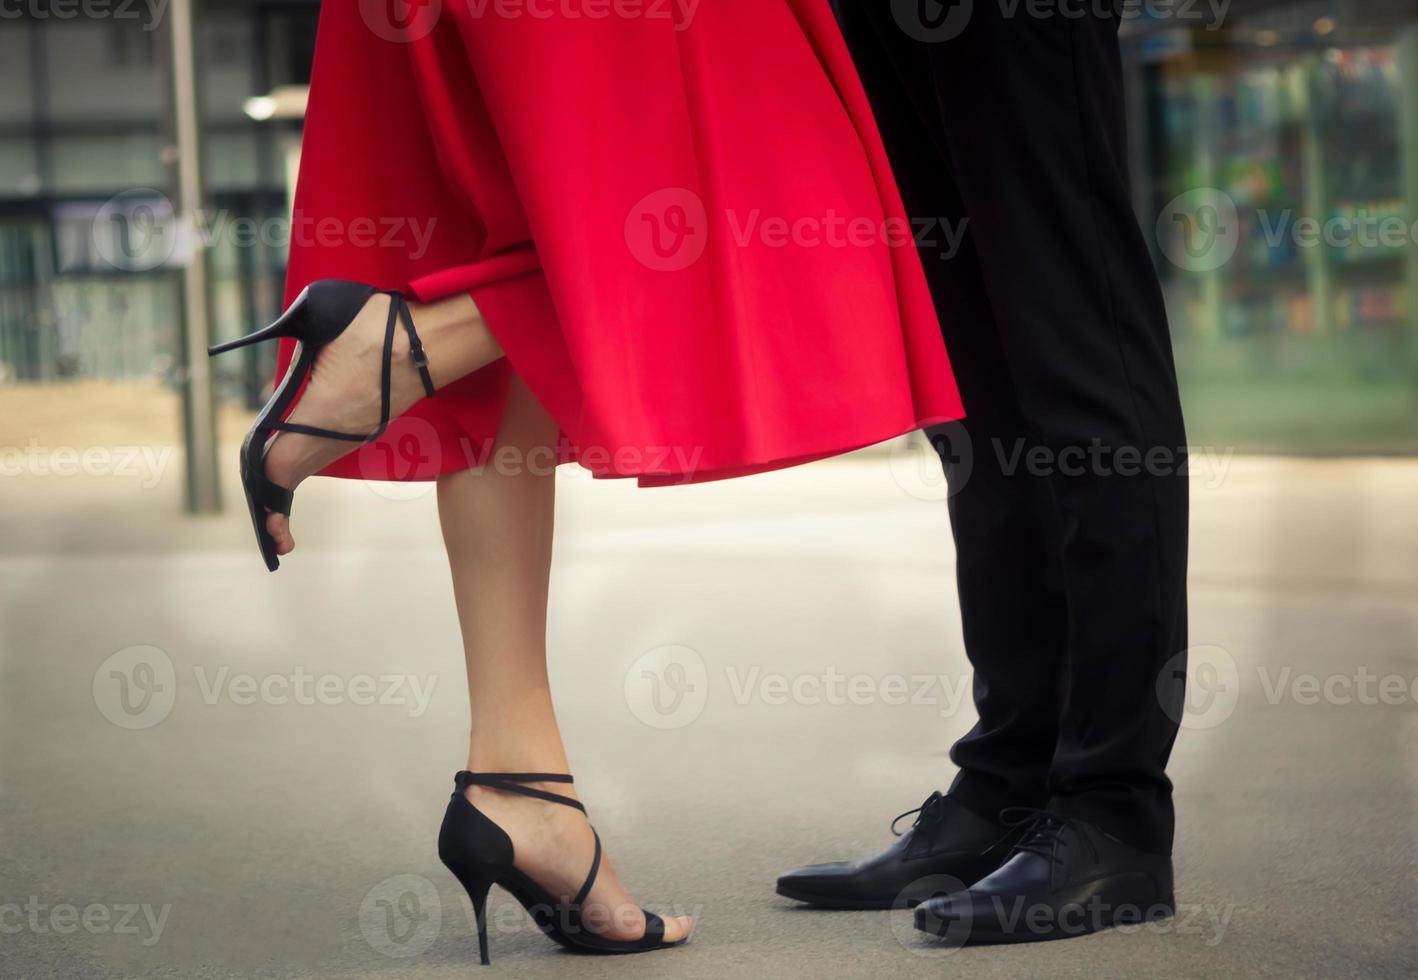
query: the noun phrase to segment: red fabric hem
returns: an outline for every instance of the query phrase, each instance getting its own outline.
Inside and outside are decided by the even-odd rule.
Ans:
[[[453,385],[486,391],[489,378],[499,383],[469,412],[463,399],[424,399],[392,424],[386,436],[329,466],[319,474],[338,478],[401,482],[428,481],[445,474],[488,465],[495,449],[508,383],[514,373],[522,379],[564,433],[555,451],[556,466],[576,462],[598,479],[633,479],[645,488],[705,483],[774,471],[853,452],[928,426],[964,418],[960,401],[917,408],[915,420],[851,420],[850,431],[831,430],[828,422],[817,438],[803,436],[793,444],[751,453],[718,452],[715,459],[703,461],[706,448],[669,445],[637,447],[615,439],[596,439],[582,417],[582,399],[573,367],[562,359],[564,348],[554,340],[558,329],[555,311],[532,249],[500,254],[484,262],[442,270],[408,283],[405,291],[419,302],[434,302],[467,290],[508,357]],[[863,405],[882,404],[900,396],[900,392],[882,392],[860,400]]]

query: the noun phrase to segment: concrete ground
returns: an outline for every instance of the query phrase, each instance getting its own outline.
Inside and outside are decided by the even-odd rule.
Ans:
[[[952,777],[946,749],[972,722],[942,494],[927,458],[908,448],[694,489],[640,491],[563,472],[551,629],[553,678],[580,789],[619,869],[648,907],[699,913],[703,928],[690,948],[628,959],[586,959],[559,953],[504,896],[493,911],[494,975],[517,977],[978,977],[1415,976],[1418,962],[1418,462],[1211,459],[1196,476],[1193,555],[1193,696],[1172,769],[1178,788],[1178,918],[1159,925],[1034,947],[942,949],[911,929],[909,914],[805,912],[772,893],[775,874],[803,862],[866,854],[888,842],[887,823]],[[163,453],[56,467],[49,448],[5,459],[0,547],[0,974],[9,977],[466,977],[478,969],[466,902],[434,854],[434,836],[464,745],[467,716],[457,632],[431,493],[323,480],[301,489],[295,524],[302,548],[274,577],[261,568],[234,482],[222,518],[178,518],[179,461]]]

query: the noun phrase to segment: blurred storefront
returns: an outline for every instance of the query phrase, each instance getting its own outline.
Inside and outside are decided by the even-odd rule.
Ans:
[[[1167,287],[1193,440],[1248,449],[1299,452],[1407,452],[1418,450],[1418,236],[1411,201],[1418,200],[1418,5],[1400,0],[1233,1],[1219,30],[1199,2],[1189,20],[1180,1],[1172,7],[1130,4],[1126,48],[1134,77],[1138,209],[1158,245],[1157,260]]]

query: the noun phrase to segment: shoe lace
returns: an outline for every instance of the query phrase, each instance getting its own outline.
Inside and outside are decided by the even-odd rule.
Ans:
[[[911,828],[913,830],[920,827],[933,825],[939,822],[945,815],[945,796],[936,790],[918,807],[898,815],[891,823],[891,830],[894,836],[901,837],[907,832],[896,829],[899,821],[913,814],[918,814]]]
[[[1025,807],[1008,807],[999,813],[1001,823],[1010,828],[1028,827],[1021,839],[1011,850],[1011,854],[1020,852],[1036,854],[1055,864],[1063,864],[1058,852],[1065,842],[1065,832],[1071,828],[1078,839],[1082,840],[1096,863],[1101,859],[1096,845],[1087,832],[1083,829],[1082,822],[1075,818],[1039,808]]]

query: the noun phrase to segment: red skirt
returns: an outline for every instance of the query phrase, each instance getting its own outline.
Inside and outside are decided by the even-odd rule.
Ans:
[[[603,477],[635,477],[645,484],[693,482],[770,470],[856,449],[963,414],[936,316],[882,143],[827,0],[526,0],[427,0],[421,5],[375,0],[331,0],[323,4],[292,229],[287,301],[318,277],[358,279],[429,301],[469,292],[508,356],[418,403],[379,440],[327,468],[326,476],[416,481],[487,462],[495,443],[510,378],[518,374],[564,432],[559,453]]]

